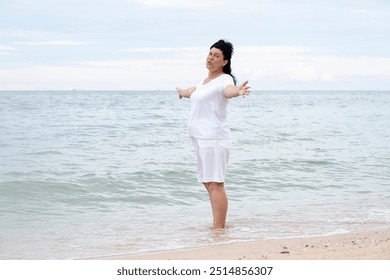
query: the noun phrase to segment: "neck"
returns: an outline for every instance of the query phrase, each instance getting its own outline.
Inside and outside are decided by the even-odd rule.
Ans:
[[[209,79],[212,79],[218,76],[219,76],[224,73],[222,69],[221,70],[213,71],[210,70],[208,76]]]

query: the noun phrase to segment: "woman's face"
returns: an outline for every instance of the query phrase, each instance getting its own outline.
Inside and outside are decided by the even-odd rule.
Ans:
[[[224,57],[222,52],[220,49],[212,47],[214,48],[210,49],[209,53],[206,60],[206,67],[211,71],[220,71],[228,62],[228,60],[224,60]]]

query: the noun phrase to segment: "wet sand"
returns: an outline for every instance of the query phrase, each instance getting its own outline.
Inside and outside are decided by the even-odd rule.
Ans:
[[[216,245],[204,247],[167,251],[147,253],[143,254],[114,256],[97,258],[105,260],[390,260],[390,228],[376,230],[338,234],[327,236],[295,238],[271,240],[262,240],[255,242],[220,245]]]

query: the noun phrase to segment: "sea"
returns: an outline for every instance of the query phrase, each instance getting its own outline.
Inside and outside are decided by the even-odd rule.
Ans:
[[[0,91],[0,259],[78,259],[131,254],[261,240],[313,236],[324,236],[338,233],[385,228],[390,226],[390,91],[253,91],[248,97],[231,99],[228,106],[228,117],[233,143],[225,186],[229,199],[229,206],[226,230],[213,230],[211,209],[207,192],[196,180],[196,158],[186,128],[190,105],[189,99],[179,99],[175,91]]]

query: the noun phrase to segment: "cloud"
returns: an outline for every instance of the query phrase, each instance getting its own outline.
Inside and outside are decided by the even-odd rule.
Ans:
[[[4,45],[0,45],[0,50],[12,50],[13,48],[9,46]]]
[[[169,48],[128,48],[124,49],[124,51],[129,52],[143,52],[147,53],[166,52],[188,52],[199,51],[203,51],[205,50],[204,47],[171,47]]]
[[[201,47],[172,47],[168,48],[127,48],[123,50],[126,53],[135,59],[156,59],[158,60],[162,58],[166,60],[186,60],[188,64],[189,62],[194,61],[200,62],[204,60],[207,54],[207,48]]]
[[[223,4],[227,4],[232,1],[226,0],[228,1],[219,0],[215,0],[212,2],[205,0],[189,1],[191,0],[162,0],[164,1],[158,0],[135,0],[138,2],[144,5],[151,7],[166,7],[183,8],[204,7],[217,6]]]
[[[243,1],[227,0],[215,0],[211,1],[207,0],[147,0],[135,0],[139,3],[148,7],[155,8],[202,8],[222,10],[238,11],[238,12],[254,10],[258,11],[267,10],[274,10],[280,7],[280,3],[276,3],[275,1],[267,0],[247,0]]]
[[[203,70],[201,65],[197,64],[197,68],[193,67],[188,61],[180,60],[174,60],[174,61],[162,59],[158,60],[142,59],[135,60],[84,61],[61,66],[37,65],[35,67],[6,69],[0,69],[0,89],[7,90],[29,89],[36,90],[64,89],[95,90],[153,90],[157,89],[168,90],[172,90],[177,84],[192,84],[197,81],[197,77],[201,77]]]
[[[159,0],[135,0],[138,2],[144,5],[151,7],[195,7],[204,6],[204,5],[206,1],[199,0],[197,1],[193,1],[173,0],[167,0],[163,1]]]
[[[340,79],[347,76],[352,77],[373,77],[373,76],[390,78],[390,58],[384,57],[346,57],[319,53],[319,50],[305,47],[295,46],[279,46],[245,47],[237,48],[237,52],[234,59],[237,72],[252,79],[263,79],[269,77],[283,77],[283,80],[298,81],[329,82]]]
[[[80,42],[69,40],[54,40],[52,41],[45,41],[27,42],[21,42],[18,44],[28,45],[47,46],[68,46],[79,45],[83,45],[90,44],[85,42]]]
[[[40,65],[26,68],[0,69],[0,84],[3,89],[62,89],[123,90],[172,90],[177,86],[192,86],[207,75],[207,70],[204,63],[208,50],[200,47],[185,48],[130,48],[125,51],[136,54],[134,58],[111,60],[77,61],[60,66]],[[249,79],[253,89],[308,89],[312,88],[333,89],[359,89],[363,86],[367,89],[387,89],[390,85],[390,64],[390,58],[382,57],[346,57],[320,53],[319,50],[300,46],[236,46],[236,52],[233,58],[233,70],[239,81]]]
[[[1,56],[8,55],[9,55],[10,51],[14,50],[14,48],[6,45],[0,45],[0,54]]]

